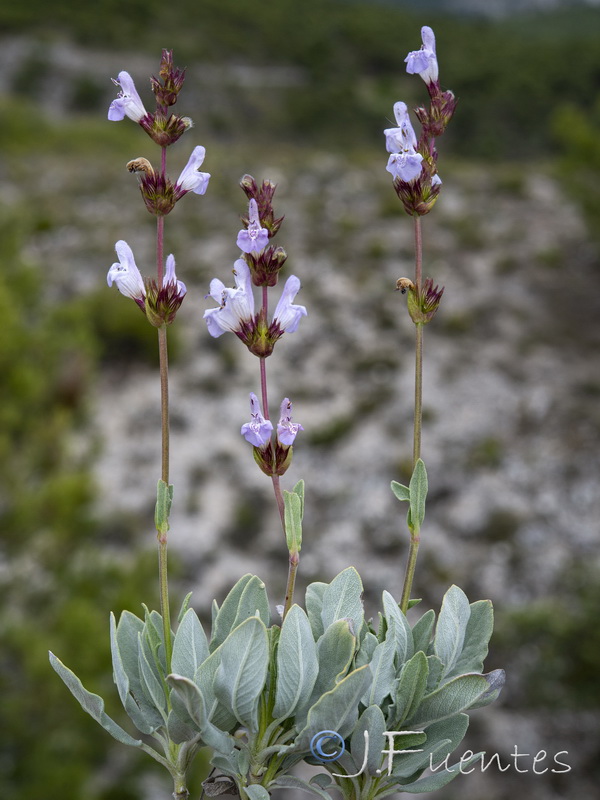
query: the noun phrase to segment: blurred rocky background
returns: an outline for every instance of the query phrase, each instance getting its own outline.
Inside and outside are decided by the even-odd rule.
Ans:
[[[230,279],[245,196],[236,185],[245,172],[277,182],[276,211],[287,216],[277,240],[290,254],[285,272],[299,275],[308,316],[295,334],[284,336],[268,363],[273,407],[287,394],[303,427],[284,486],[306,479],[307,507],[298,592],[354,563],[364,577],[366,610],[375,616],[384,587],[400,596],[407,545],[403,510],[393,498],[388,482],[408,479],[411,456],[413,329],[394,281],[413,272],[412,225],[392,190],[382,133],[399,98],[414,106],[426,100],[425,85],[404,73],[404,55],[419,46],[422,23],[436,30],[442,83],[460,98],[456,117],[439,145],[443,191],[434,212],[424,219],[425,273],[446,286],[441,310],[426,330],[423,455],[429,471],[430,496],[415,586],[423,610],[437,608],[448,585],[457,582],[473,600],[490,596],[496,608],[496,630],[487,664],[507,669],[507,684],[499,704],[473,714],[467,747],[499,754],[506,771],[493,766],[457,780],[436,795],[441,800],[547,800],[593,796],[598,780],[600,529],[600,305],[598,251],[600,232],[600,13],[596,3],[355,2],[339,0],[249,2],[245,0],[45,2],[0,6],[0,378],[0,797],[24,800],[151,800],[169,795],[169,785],[146,757],[115,744],[72,700],[47,664],[47,649],[57,652],[122,721],[111,679],[108,612],[158,605],[152,517],[159,458],[159,401],[155,333],[134,305],[104,284],[116,239],[127,239],[143,272],[152,272],[154,225],[124,164],[136,155],[156,160],[156,147],[133,122],[108,123],[105,112],[116,91],[110,79],[126,68],[150,108],[149,76],[157,72],[162,47],[170,48],[188,76],[177,110],[192,117],[196,127],[169,151],[169,172],[176,177],[196,143],[207,147],[208,194],[184,198],[166,222],[166,244],[189,291],[172,333],[172,587],[174,604],[193,589],[193,605],[206,620],[213,595],[220,601],[237,578],[249,570],[266,579],[273,606],[282,601],[288,564],[268,479],[259,472],[238,430],[248,416],[248,393],[258,389],[258,363],[233,335],[211,340],[202,319],[210,278]],[[199,764],[191,797],[199,798],[204,765]]]

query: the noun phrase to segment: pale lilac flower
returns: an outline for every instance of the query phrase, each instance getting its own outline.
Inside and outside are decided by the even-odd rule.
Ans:
[[[394,153],[389,156],[388,163],[385,169],[391,173],[393,177],[405,182],[409,183],[417,179],[421,173],[423,156],[418,153],[403,152],[405,153]]]
[[[292,404],[288,397],[284,399],[281,405],[280,415],[280,419],[277,426],[277,438],[280,444],[287,446],[291,446],[299,430],[304,430],[303,426],[299,423],[292,423],[291,419],[292,415]]]
[[[133,299],[143,308],[146,293],[143,279],[135,262],[132,250],[125,241],[120,240],[114,245],[120,262],[112,264],[107,276],[107,282],[110,287],[115,283],[119,291],[124,295]]]
[[[417,138],[409,117],[408,107],[404,102],[400,101],[394,104],[394,113],[398,127],[384,130],[387,151],[391,153],[386,169],[393,177],[405,182],[410,182],[416,179],[421,174],[423,156],[416,152]]]
[[[112,101],[108,113],[108,119],[112,121],[121,121],[126,116],[136,122],[140,122],[143,117],[147,116],[147,112],[135,87],[134,82],[130,75],[125,71],[121,71],[117,79],[112,81],[121,89],[116,99]]]
[[[247,229],[242,229],[238,234],[237,241],[237,245],[244,253],[258,253],[267,246],[269,238],[269,233],[267,229],[261,228],[257,202],[253,197],[249,202],[249,224]]]
[[[421,30],[422,46],[420,50],[410,52],[405,59],[407,65],[406,69],[409,74],[418,74],[428,85],[438,80],[439,71],[436,53],[436,47],[435,36],[432,29],[425,25]]]
[[[176,195],[180,198],[184,194],[191,191],[200,195],[204,195],[207,189],[210,177],[210,173],[200,172],[199,169],[203,162],[205,157],[205,147],[196,145],[186,165],[179,176],[175,186]]]
[[[176,266],[173,254],[170,254],[166,260],[166,266],[163,283],[163,287],[172,284],[176,287],[178,296],[183,297],[187,293],[187,289],[184,283],[176,278],[175,269]]]
[[[235,288],[228,288],[218,279],[213,279],[210,284],[209,296],[219,304],[217,308],[207,309],[204,313],[209,333],[216,338],[228,331],[239,332],[245,323],[251,323],[254,318],[254,299],[250,271],[248,266],[243,259],[238,259],[234,264]]]
[[[248,442],[257,447],[261,447],[269,442],[274,427],[270,421],[265,419],[261,412],[260,405],[257,397],[254,393],[250,393],[250,399],[251,421],[244,424],[241,428],[241,433]]]
[[[403,101],[399,101],[394,104],[394,113],[397,124],[397,127],[383,130],[386,138],[386,150],[390,153],[397,153],[405,151],[415,151],[417,144],[417,138],[414,129],[411,124],[407,105]]]
[[[442,184],[442,180],[437,173],[431,177],[431,185],[432,187],[437,186]]]
[[[292,274],[287,280],[273,316],[273,325],[277,325],[282,332],[286,331],[291,333],[296,331],[300,321],[301,317],[307,315],[307,311],[304,306],[291,304],[299,290],[301,285],[299,279]]]

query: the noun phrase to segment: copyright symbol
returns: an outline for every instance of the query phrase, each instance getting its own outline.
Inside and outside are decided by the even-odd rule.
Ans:
[[[327,762],[334,761],[341,757],[345,750],[345,746],[343,738],[336,731],[324,730],[315,734],[311,740],[310,745],[310,751],[314,758],[322,762]],[[327,749],[323,748],[330,743]]]

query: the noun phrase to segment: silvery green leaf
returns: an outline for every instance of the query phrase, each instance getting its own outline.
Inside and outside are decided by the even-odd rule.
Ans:
[[[166,723],[167,716],[167,700],[164,688],[158,668],[155,662],[151,663],[147,656],[147,651],[142,641],[142,634],[139,634],[139,667],[142,686],[147,698],[159,712]]]
[[[266,628],[262,621],[256,617],[248,619],[231,632],[222,646],[221,659],[214,679],[214,692],[217,697],[235,716],[238,721],[252,731],[256,731],[258,723],[258,701],[266,680],[268,661],[268,638]]]
[[[141,747],[143,742],[132,737],[104,712],[104,702],[101,697],[86,690],[78,677],[59,660],[53,653],[49,653],[50,662],[53,668],[61,678],[67,687],[85,711],[119,742],[132,746]]]
[[[161,717],[154,725],[150,723],[131,694],[130,680],[121,655],[117,637],[117,629],[114,614],[110,614],[110,635],[113,671],[113,675],[123,707],[138,729],[143,733],[150,734],[163,722]],[[137,667],[135,673],[139,684],[139,672]],[[153,715],[149,715],[152,720],[157,718]],[[128,656],[131,656],[131,649],[128,649]],[[132,665],[128,661],[131,671],[133,672]],[[137,621],[142,625],[141,620]]]
[[[392,634],[375,648],[372,659],[369,665],[372,675],[372,680],[370,686],[361,699],[362,704],[366,706],[381,705],[384,699],[393,693],[396,675],[394,660],[396,652],[396,640]],[[395,625],[394,621],[391,621],[391,627]]]
[[[171,666],[171,671],[193,680],[199,665],[209,656],[208,642],[200,621],[194,609],[189,608],[181,620],[174,639]]]
[[[126,708],[127,712],[131,717],[141,732],[146,733],[151,733],[163,724],[163,718],[146,697],[142,687],[139,669],[139,635],[144,629],[144,623],[138,617],[127,611],[122,611],[116,629],[116,643],[121,657],[121,661],[129,682],[129,693],[133,701],[140,711],[145,721],[143,728],[141,721],[137,722],[130,713],[130,709]]]
[[[483,676],[488,683],[488,690],[476,701],[470,706],[470,709],[480,708],[488,705],[495,701],[500,694],[505,682],[505,671],[502,669],[498,669],[484,675]]]
[[[306,725],[295,740],[295,744],[302,750],[308,751],[311,740],[314,735],[324,730],[333,730],[345,738],[355,725],[358,715],[358,706],[360,699],[368,687],[371,679],[370,668],[366,665],[353,671],[343,679],[331,690],[322,696],[309,710]]]
[[[415,652],[422,650],[427,656],[429,649],[433,627],[435,620],[435,613],[431,608],[418,620],[412,628]]]
[[[178,617],[178,625],[180,624],[183,618],[189,607],[190,600],[193,593],[189,592],[185,597],[182,603]]]
[[[438,721],[451,716],[469,708],[490,688],[484,677],[479,675],[463,675],[452,679],[430,694],[425,696],[416,712],[408,721],[411,726],[426,727],[433,722]]]
[[[324,633],[323,624],[321,616],[323,601],[323,595],[329,584],[322,582],[314,582],[308,585],[305,594],[305,606],[315,641]]]
[[[304,483],[302,480],[296,486],[292,492],[283,490],[284,506],[284,514],[286,541],[289,552],[297,552],[301,551],[302,537],[303,501]],[[301,494],[297,493],[296,488],[301,484]]]
[[[229,730],[236,724],[237,720],[231,711],[224,705],[220,703],[215,693],[214,684],[217,671],[221,661],[222,644],[200,665],[194,677],[194,683],[198,686],[203,697],[206,709],[207,718],[222,730]]]
[[[167,533],[169,529],[169,521],[168,523],[173,496],[173,486],[166,483],[159,479],[157,487],[157,499],[155,509],[155,526],[157,531],[163,534]]]
[[[339,620],[331,624],[317,642],[317,650],[319,670],[315,688],[320,690],[321,694],[329,690],[344,677],[350,667],[356,644],[356,637],[351,633],[349,624],[347,620]]]
[[[238,766],[238,761],[239,751],[234,749],[228,758],[219,753],[214,754],[211,759],[210,763],[222,773],[235,779],[239,773]],[[225,791],[220,791],[214,790],[209,792],[208,787],[210,784],[219,783],[221,776],[206,779],[202,784],[205,791],[209,796],[226,793]],[[227,792],[235,795],[235,781],[232,787],[233,791]]]
[[[211,631],[214,631],[216,620],[219,610],[219,606],[216,600],[214,598],[211,605]]]
[[[390,593],[384,590],[382,597],[384,610],[384,615],[390,634],[394,636],[396,651],[396,662],[398,667],[413,656],[414,652],[414,646],[412,630],[405,616],[400,609],[398,604],[394,599]]]
[[[350,742],[350,751],[358,771],[364,767],[365,771],[372,777],[376,775],[382,764],[385,741],[384,733],[387,728],[383,713],[378,705],[370,705],[362,713],[352,734]]]
[[[355,659],[355,666],[358,667],[370,662],[376,647],[378,646],[378,638],[370,632],[366,632]]]
[[[436,627],[433,647],[434,653],[444,664],[443,676],[448,675],[453,669],[462,651],[466,631],[471,611],[468,599],[462,590],[457,586],[453,585],[445,594],[443,600]]]
[[[331,796],[312,780],[308,782],[298,777],[291,775],[278,775],[268,788],[294,789],[307,792],[321,798],[321,800],[331,800]]]
[[[425,506],[428,489],[428,484],[427,475],[424,463],[421,459],[417,459],[409,485],[410,501],[410,507],[411,529],[419,531],[422,525],[425,514]]]
[[[431,764],[438,765],[452,752],[456,749],[466,734],[470,718],[465,714],[461,713],[430,725],[426,729],[426,740],[423,744],[418,746],[421,752],[412,754],[404,754],[395,757],[393,763],[393,775],[400,778],[407,778]]]
[[[427,658],[429,671],[426,690],[429,694],[438,687],[440,683],[444,667],[444,665],[438,657],[430,654]]]
[[[482,672],[483,663],[488,651],[488,645],[493,629],[493,608],[490,600],[481,600],[470,605],[470,616],[466,628],[462,650],[450,675],[456,675],[468,672]]]
[[[194,740],[198,737],[198,732],[195,727],[185,723],[172,709],[167,717],[167,732],[170,740],[176,744],[180,744]]]
[[[162,616],[156,611],[149,612],[147,608],[144,606],[146,614],[144,629],[142,636],[144,645],[150,648],[152,655],[152,659],[159,665],[163,675],[166,673],[166,656],[164,644],[164,632]],[[150,659],[148,652],[146,656]]]
[[[190,719],[200,732],[203,742],[225,757],[229,757],[234,748],[234,740],[229,734],[220,730],[209,721],[206,706],[201,692],[194,682],[182,676],[172,674],[166,679],[171,689],[171,693],[174,703],[174,711],[178,711],[175,701],[182,703]],[[181,719],[184,715],[177,713]]]
[[[484,753],[473,754],[469,759],[462,760],[451,766],[444,766],[441,771],[422,778],[411,784],[402,785],[402,792],[412,794],[434,792],[446,785],[460,774],[464,774],[464,769],[476,761],[481,760]]]
[[[339,620],[328,627],[317,643],[318,674],[312,691],[301,704],[296,713],[296,722],[298,727],[302,727],[309,709],[323,695],[334,687],[347,673],[350,668],[356,644],[356,639],[350,632],[348,620]]]
[[[265,584],[256,576],[252,576],[245,586],[240,596],[235,618],[231,628],[232,631],[239,625],[247,619],[253,616],[257,616],[261,619],[265,626],[269,626],[270,622],[270,609]]]
[[[392,727],[397,728],[417,710],[426,690],[428,673],[429,669],[427,659],[422,651],[418,651],[410,660],[405,663],[400,674],[394,697],[394,704],[390,711]]]
[[[254,784],[244,787],[243,792],[245,792],[249,799],[250,800],[270,800],[270,795],[266,788],[258,784]]]
[[[212,637],[210,643],[210,652],[214,651],[227,637],[233,627],[237,614],[239,604],[242,593],[247,584],[253,577],[251,574],[246,574],[239,579],[229,592],[222,604],[220,608],[214,602],[213,607],[213,612],[216,610],[212,625]]]
[[[392,491],[396,497],[400,501],[410,501],[410,488],[396,481],[391,481],[391,487]]]
[[[354,567],[348,567],[335,577],[333,581],[324,589],[321,616],[324,631],[331,624],[340,619],[349,619],[351,623],[351,631],[356,637],[361,629],[364,617],[362,598],[363,589],[362,582],[358,573]]]
[[[292,490],[300,499],[301,503],[301,515],[304,516],[304,507],[305,487],[305,483],[303,479],[300,479],[294,486]]]
[[[238,755],[238,773],[241,775],[246,775],[249,770],[250,766],[250,756],[249,751],[247,745],[242,745]]]
[[[277,682],[274,708],[272,713],[274,718],[285,718],[291,715],[303,698],[310,696],[317,677],[319,667],[316,647],[308,619],[304,611],[298,605],[293,605],[287,614],[282,625],[277,655]]]

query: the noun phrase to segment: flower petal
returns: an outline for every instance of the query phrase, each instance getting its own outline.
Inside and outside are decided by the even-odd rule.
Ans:
[[[135,87],[134,81],[126,71],[121,71],[114,83],[119,86],[121,90],[115,100],[111,103],[108,113],[108,119],[112,121],[120,121],[126,115],[135,122],[139,122],[143,117],[147,116],[147,112]]]
[[[292,423],[291,419],[292,411],[292,404],[288,397],[283,399],[280,411],[280,419],[277,426],[277,438],[280,443],[285,446],[290,446],[292,445],[299,430],[304,430],[303,426],[299,423]]]
[[[143,299],[146,293],[143,279],[135,262],[132,250],[125,241],[119,240],[115,246],[119,262],[112,265],[107,275],[107,282],[110,287],[114,282],[121,293],[137,301]]]
[[[295,331],[299,324],[301,317],[307,315],[307,311],[305,307],[300,305],[294,305],[292,302],[299,290],[301,285],[299,279],[292,274],[287,280],[273,316],[273,323],[277,323],[280,329],[291,333]]]
[[[250,393],[251,421],[243,424],[240,432],[248,442],[257,447],[261,447],[269,442],[274,427],[270,421],[265,419],[261,412],[260,405],[257,397],[254,393]]]
[[[206,152],[204,146],[196,146],[192,152],[187,164],[182,171],[177,181],[176,190],[182,194],[191,191],[200,195],[204,195],[207,189],[210,177],[209,173],[200,172],[199,168],[202,164],[204,160]]]

